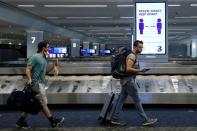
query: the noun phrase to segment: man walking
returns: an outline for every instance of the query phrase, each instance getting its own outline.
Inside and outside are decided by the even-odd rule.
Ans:
[[[138,40],[137,39],[134,43],[132,53],[129,54],[126,59],[126,69],[128,73],[132,73],[133,74],[127,77],[124,77],[120,79],[120,83],[122,87],[122,88],[119,99],[118,101],[116,110],[112,118],[111,122],[112,124],[121,125],[126,125],[126,123],[125,123],[119,119],[119,114],[122,108],[123,104],[129,94],[133,99],[134,103],[138,113],[144,121],[143,121],[142,125],[146,126],[147,125],[151,125],[158,121],[157,120],[156,118],[149,118],[145,113],[141,103],[140,100],[138,93],[137,88],[138,87],[135,80],[135,73],[141,72],[145,72],[147,70],[145,69],[137,69],[135,68],[136,58],[137,54],[139,54],[142,52],[143,46],[143,42]]]
[[[39,100],[42,106],[42,111],[50,123],[52,128],[56,127],[61,124],[64,120],[64,117],[58,118],[54,118],[51,113],[48,107],[47,102],[46,92],[45,85],[46,83],[45,74],[48,73],[53,70],[53,71],[58,72],[57,65],[55,64],[47,70],[47,64],[46,55],[48,54],[49,50],[49,44],[45,41],[38,43],[38,49],[37,53],[32,56],[28,61],[27,63],[26,70],[27,84],[31,85],[33,84],[37,84],[39,85],[38,92],[40,92],[36,95],[35,96],[36,99]],[[28,113],[27,112],[23,112],[22,111],[21,116],[16,123],[16,126],[24,129],[28,129],[29,127],[25,119],[28,115]],[[32,88],[34,88],[33,86]]]

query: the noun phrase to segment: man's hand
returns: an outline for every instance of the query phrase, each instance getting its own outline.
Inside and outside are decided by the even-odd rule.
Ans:
[[[30,85],[32,84],[31,75],[31,65],[27,64],[26,71],[27,84]]]
[[[58,66],[54,66],[53,71],[55,76],[56,76],[60,73],[59,72]]]
[[[151,70],[146,68],[144,69],[140,69],[140,72],[145,72],[149,70]]]
[[[28,81],[27,79],[27,84],[30,85],[32,84],[32,80],[30,78]]]

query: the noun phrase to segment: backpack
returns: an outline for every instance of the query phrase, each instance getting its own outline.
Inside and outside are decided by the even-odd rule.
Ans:
[[[112,55],[111,62],[111,76],[112,74],[113,78],[120,79],[120,78],[129,76],[133,73],[127,73],[126,68],[126,59],[129,54],[132,53],[131,49],[129,49],[125,47],[122,47],[117,50],[119,51],[114,54],[116,55]]]

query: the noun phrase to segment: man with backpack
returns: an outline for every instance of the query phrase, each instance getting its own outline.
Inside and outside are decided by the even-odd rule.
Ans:
[[[123,104],[129,94],[133,99],[134,103],[138,113],[144,121],[143,121],[142,125],[147,126],[147,125],[151,125],[157,122],[157,119],[155,118],[150,118],[145,114],[144,110],[140,101],[139,95],[137,90],[138,86],[135,80],[136,76],[135,74],[139,72],[144,72],[148,70],[144,69],[139,69],[135,68],[136,58],[136,56],[142,52],[143,46],[143,42],[138,40],[136,40],[133,45],[133,50],[126,56],[125,63],[125,68],[126,72],[125,72],[127,75],[120,77],[120,83],[122,87],[121,91],[117,105],[116,109],[110,123],[123,126],[127,124],[121,120],[120,121],[119,114],[122,108]],[[119,76],[121,76],[120,73]]]

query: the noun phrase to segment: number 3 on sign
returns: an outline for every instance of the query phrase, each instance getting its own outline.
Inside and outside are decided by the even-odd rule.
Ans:
[[[31,37],[32,41],[32,43],[33,45],[36,39],[36,37]]]
[[[160,52],[162,51],[162,46],[158,46],[157,51]]]

